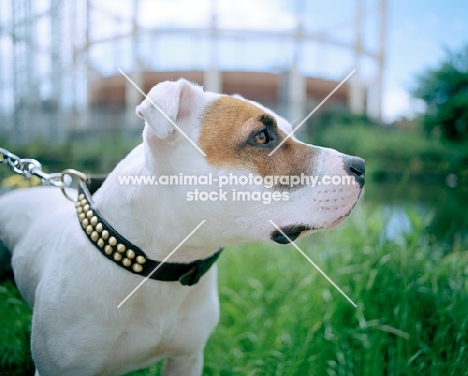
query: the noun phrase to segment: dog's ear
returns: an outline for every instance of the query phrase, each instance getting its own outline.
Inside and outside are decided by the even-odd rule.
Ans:
[[[190,116],[193,106],[193,102],[199,93],[204,91],[202,88],[182,78],[175,82],[171,81],[166,81],[158,84],[151,89],[146,98],[141,104],[136,107],[136,111],[137,115],[145,119],[146,126],[150,128],[158,138],[165,139],[176,132],[176,128],[174,127],[174,123],[179,126],[178,122]]]

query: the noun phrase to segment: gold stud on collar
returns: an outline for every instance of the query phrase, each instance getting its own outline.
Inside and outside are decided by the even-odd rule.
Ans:
[[[124,266],[129,267],[131,266],[131,261],[127,258],[123,258],[122,263]]]
[[[140,273],[143,269],[143,268],[140,264],[136,263],[135,262],[132,266],[132,268],[136,273]]]
[[[140,255],[141,256],[137,256],[136,259],[137,263],[142,264],[144,264],[146,262],[146,258],[145,257]]]
[[[104,222],[100,222],[99,214],[93,210],[92,202],[88,202],[85,194],[80,194],[75,205],[77,215],[85,231],[94,245],[101,248],[101,252],[120,264],[120,265],[130,269],[135,273],[139,273],[143,272],[143,266],[147,261],[145,256],[140,255],[132,249],[127,249],[127,245],[117,236],[111,236],[108,225],[106,226]]]

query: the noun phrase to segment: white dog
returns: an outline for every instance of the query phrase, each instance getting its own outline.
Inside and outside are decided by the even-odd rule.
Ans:
[[[293,138],[287,139],[273,154],[268,156],[288,135],[292,125],[267,108],[241,98],[206,92],[200,87],[181,79],[176,82],[164,82],[155,86],[137,109],[137,114],[145,120],[143,142],[118,164],[92,198],[82,194],[77,205],[68,202],[57,188],[36,188],[14,191],[0,197],[0,239],[12,255],[11,261],[17,286],[34,311],[32,326],[32,352],[38,376],[119,375],[148,366],[162,359],[167,359],[164,375],[201,375],[203,367],[203,350],[209,336],[217,324],[219,315],[216,264],[207,271],[184,274],[195,260],[209,260],[202,269],[208,268],[215,258],[210,258],[223,246],[262,240],[285,244],[306,233],[335,226],[346,218],[358,200],[364,183],[364,160],[331,150],[302,143]],[[211,173],[217,180],[223,176],[288,177],[306,175],[320,178],[334,177],[335,184],[313,184],[301,182],[292,187],[278,179],[271,190],[262,185],[231,181],[221,188],[228,192],[224,198],[211,195],[212,200],[195,199],[193,185],[122,184],[121,176],[207,176]],[[207,220],[169,257],[168,266],[181,269],[186,282],[166,281],[162,274],[154,273],[164,280],[148,279],[122,306],[117,307],[150,271],[147,267],[165,259],[203,220]],[[251,200],[233,199],[234,189],[252,194]],[[357,184],[339,184],[336,177],[353,177]],[[217,192],[222,195],[214,181],[210,186],[196,187],[201,190]],[[265,192],[277,192],[270,204],[254,197],[266,198]],[[185,136],[194,141],[206,155],[197,150]]]

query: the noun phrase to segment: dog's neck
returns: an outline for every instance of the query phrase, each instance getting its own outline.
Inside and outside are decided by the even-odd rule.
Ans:
[[[156,175],[155,170],[159,164],[167,166],[169,162],[152,160],[152,165],[143,162],[149,157],[145,152],[143,145],[139,145],[131,152],[132,158],[128,157],[113,170],[93,197],[95,205],[105,220],[117,230],[120,234],[139,247],[153,260],[162,260],[182,242],[203,220],[203,213],[199,213],[187,204],[187,201],[180,198],[181,194],[179,187],[174,186],[124,185],[119,183],[119,176],[149,176]],[[202,226],[171,256],[170,262],[187,262],[208,257],[215,253],[222,244],[210,243],[210,237],[207,233],[207,229]],[[132,165],[130,161],[139,161],[139,164]]]

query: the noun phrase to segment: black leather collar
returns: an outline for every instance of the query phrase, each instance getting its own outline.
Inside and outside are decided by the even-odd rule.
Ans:
[[[159,261],[148,259],[146,255],[142,250],[119,234],[116,230],[105,221],[100,214],[93,206],[92,194],[100,187],[105,178],[103,176],[90,179],[85,182],[80,180],[78,191],[78,199],[75,205],[79,220],[88,238],[105,257],[126,270],[132,273],[141,275],[155,280],[164,281],[178,281],[183,285],[190,286],[196,284],[199,280],[210,268],[220,255],[222,248],[209,258],[202,260],[197,260],[187,264],[166,262],[162,264]],[[151,272],[158,268],[154,273]]]

